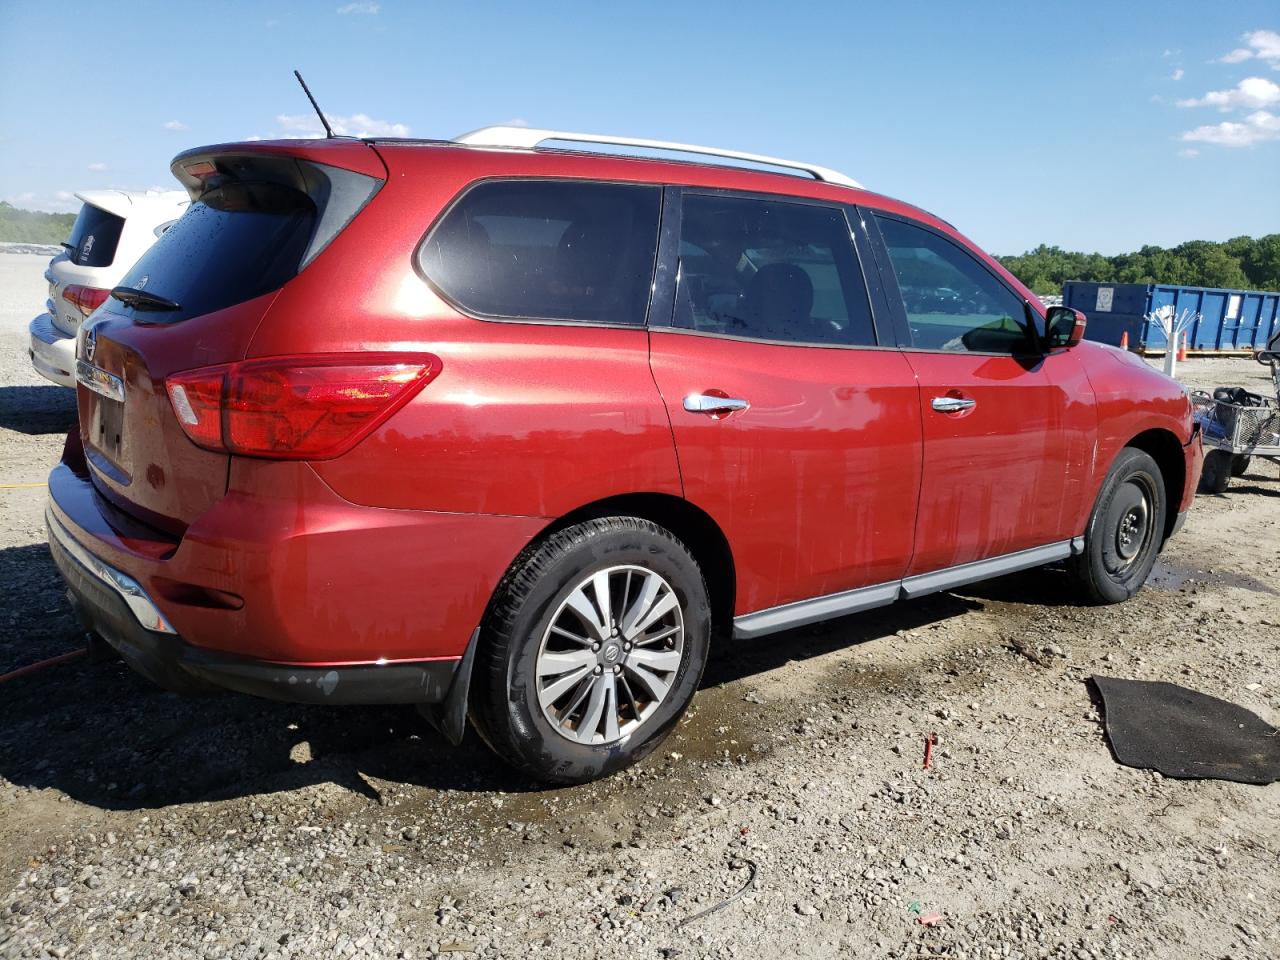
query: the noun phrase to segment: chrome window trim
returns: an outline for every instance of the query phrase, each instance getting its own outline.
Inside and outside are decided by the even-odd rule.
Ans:
[[[51,505],[46,510],[46,522],[52,540],[94,578],[119,595],[142,626],[150,631],[176,635],[176,632],[139,583],[131,577],[109,565],[92,554],[77,541],[55,515]]]
[[[914,598],[1038,566],[1084,552],[1083,536],[941,569],[897,580],[780,605],[735,617],[733,631],[735,638],[748,639],[890,604],[899,599]]]

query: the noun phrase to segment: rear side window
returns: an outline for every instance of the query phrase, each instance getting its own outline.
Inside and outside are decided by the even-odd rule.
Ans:
[[[139,310],[117,303],[112,309],[154,323],[170,323],[228,307],[276,289],[297,274],[315,226],[316,208],[307,195],[286,185],[236,181],[204,193],[172,226],[167,229],[120,283],[179,304],[178,310]]]
[[[717,195],[687,195],[683,198],[679,271],[674,326],[700,332],[804,344],[874,345],[876,341],[866,290],[851,241],[849,225],[842,210],[818,205]]]
[[[645,320],[655,264],[660,204],[659,187],[564,181],[491,181],[474,186],[449,210],[424,241],[417,256],[420,269],[445,297],[467,313],[489,318],[540,319],[640,326]]]
[[[66,245],[69,249],[69,259],[76,265],[92,267],[106,267],[113,262],[125,221],[120,217],[86,202],[79,212]]]
[[[913,347],[933,351],[1010,354],[1027,352],[1033,344],[1026,327],[1026,304],[976,260],[957,245],[931,231],[895,219],[876,216],[904,303]]]

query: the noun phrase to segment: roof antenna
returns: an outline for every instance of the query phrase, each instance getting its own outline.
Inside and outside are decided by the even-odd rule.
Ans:
[[[336,136],[325,116],[318,105],[307,84],[299,72],[296,68],[293,72],[295,76],[318,116],[326,132],[326,138],[333,138]]]

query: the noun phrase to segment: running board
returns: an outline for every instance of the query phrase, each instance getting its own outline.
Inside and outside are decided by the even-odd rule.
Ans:
[[[749,639],[891,604],[899,599],[914,598],[1046,564],[1084,552],[1084,537],[1072,539],[943,569],[898,580],[777,606],[738,617],[734,621],[734,637]]]

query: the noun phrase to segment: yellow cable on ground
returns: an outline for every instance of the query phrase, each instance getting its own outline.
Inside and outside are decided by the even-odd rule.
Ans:
[[[5,484],[0,484],[0,489],[19,489],[38,488],[47,486],[47,482],[39,482],[37,483],[27,483]]]

